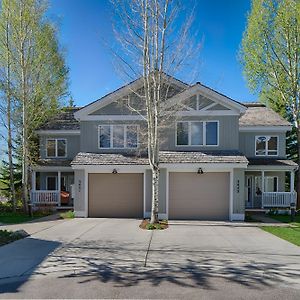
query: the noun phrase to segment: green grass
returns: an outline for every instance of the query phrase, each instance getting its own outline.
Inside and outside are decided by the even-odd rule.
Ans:
[[[16,235],[12,235],[13,233],[13,232],[5,230],[0,230],[0,246],[4,245],[19,239],[23,237]]]
[[[49,215],[49,213],[47,212],[35,212],[33,213],[33,217],[31,217],[27,214],[25,214],[22,212],[15,212],[17,213],[9,212],[0,212],[0,223],[9,224],[15,224],[22,223],[43,217]]]
[[[60,216],[61,218],[66,219],[74,218],[75,217],[75,213],[72,211],[66,211],[68,212],[61,213]]]
[[[267,226],[263,226],[262,229],[277,236],[278,237],[283,239],[298,246],[300,246],[300,227],[283,227]]]
[[[269,217],[284,223],[288,223],[292,226],[286,227],[265,226],[261,227],[261,228],[266,231],[275,235],[280,238],[281,238],[298,246],[300,246],[300,217],[298,214],[295,218],[295,222],[291,222],[291,216],[287,215],[270,215]]]

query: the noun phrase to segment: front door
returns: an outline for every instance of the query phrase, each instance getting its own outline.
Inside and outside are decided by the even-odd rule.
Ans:
[[[246,194],[245,192],[246,198],[246,202],[245,204],[247,208],[252,207],[253,201],[253,176],[246,176]]]

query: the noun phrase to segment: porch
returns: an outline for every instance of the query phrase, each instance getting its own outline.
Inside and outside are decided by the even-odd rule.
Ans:
[[[258,170],[245,171],[245,194],[246,198],[245,205],[246,209],[261,209],[280,208],[285,209],[289,208],[296,203],[297,195],[294,188],[295,174],[295,170],[286,171]]]
[[[72,209],[74,200],[74,172],[50,171],[37,171],[33,170],[31,182],[32,182],[32,189],[30,195],[31,204],[34,206],[48,206],[55,207],[58,209]]]

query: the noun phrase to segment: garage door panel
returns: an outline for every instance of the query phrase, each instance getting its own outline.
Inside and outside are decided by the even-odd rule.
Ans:
[[[130,218],[139,218],[143,216],[143,174],[99,174],[89,174],[89,217],[107,217]]]
[[[190,173],[175,173],[170,173],[169,184],[170,191],[169,202],[169,219],[192,219],[215,220],[227,220],[229,215],[229,173],[206,173],[202,174]]]

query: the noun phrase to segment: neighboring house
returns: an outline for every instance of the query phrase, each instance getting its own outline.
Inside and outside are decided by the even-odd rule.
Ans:
[[[174,78],[168,77],[170,84],[169,106],[180,103],[181,110],[176,113],[163,130],[160,156],[159,217],[173,219],[244,220],[245,209],[279,207],[288,207],[296,198],[294,187],[294,173],[298,165],[286,158],[286,132],[291,130],[291,124],[269,108],[257,103],[239,103],[199,83],[189,86]],[[133,92],[142,88],[143,80],[139,79],[82,108],[71,108],[62,113],[39,129],[40,143],[40,159],[33,169],[33,187],[31,199],[34,204],[42,204],[49,203],[73,207],[77,217],[125,217],[136,218],[149,217],[151,208],[151,172],[146,154],[146,142],[144,136],[146,125],[144,118],[128,109],[127,101],[137,106],[143,104]],[[69,192],[71,197],[61,197],[61,190]]]

